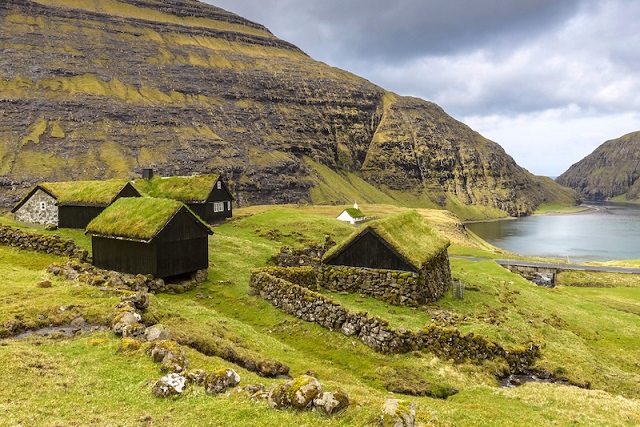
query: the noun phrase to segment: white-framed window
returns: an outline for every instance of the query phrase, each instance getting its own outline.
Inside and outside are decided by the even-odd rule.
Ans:
[[[227,210],[231,211],[232,208],[231,201],[227,201],[226,204],[227,202]]]
[[[40,210],[45,211],[47,209],[47,205],[46,201],[41,201],[40,204]]]
[[[216,184],[218,190],[219,189],[220,191],[221,187],[221,183],[219,180]]]
[[[214,202],[214,212],[222,212],[225,210],[224,207],[224,202]]]

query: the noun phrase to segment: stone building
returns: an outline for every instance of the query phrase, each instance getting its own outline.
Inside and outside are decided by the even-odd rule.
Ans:
[[[17,204],[11,211],[18,221],[40,224],[53,224],[63,228],[83,228],[113,202],[122,197],[139,197],[140,193],[127,180],[107,180],[105,181],[87,181],[45,182],[37,185],[21,200]]]
[[[422,305],[440,299],[451,286],[451,274],[447,249],[450,242],[430,226],[418,212],[410,211],[371,222],[331,249],[323,256],[323,265],[318,277],[318,284],[324,288],[336,291],[365,294],[395,305],[414,306]]]

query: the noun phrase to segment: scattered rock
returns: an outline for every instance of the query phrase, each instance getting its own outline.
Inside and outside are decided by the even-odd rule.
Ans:
[[[182,348],[176,342],[169,340],[162,341],[156,341],[154,345],[147,350],[154,362],[160,363],[162,371],[183,372],[188,367],[189,363],[188,357]]]
[[[207,378],[207,375],[205,371],[201,369],[196,369],[194,370],[188,370],[184,375],[187,379],[190,382],[197,385],[204,385]]]
[[[171,373],[159,379],[153,386],[152,391],[155,396],[164,398],[173,396],[181,394],[183,392],[186,385],[186,378],[180,375],[175,373]]]
[[[285,382],[287,383],[277,385],[271,388],[268,393],[267,400],[270,406],[275,409],[280,410],[288,408],[291,406],[291,402],[289,398],[289,394],[290,382]]]
[[[146,328],[144,335],[145,340],[148,341],[170,340],[173,338],[170,330],[165,325],[157,324]]]
[[[414,403],[405,400],[395,399],[387,399],[384,404],[378,427],[414,427],[415,423],[416,409]]]
[[[237,386],[240,381],[240,376],[232,369],[221,369],[208,375],[205,381],[205,391],[210,394],[219,394],[224,393],[228,389]]]
[[[313,404],[316,410],[321,414],[327,416],[333,416],[345,410],[349,405],[349,399],[347,393],[341,390],[338,390],[333,392],[322,392],[314,399]]]
[[[288,392],[289,400],[294,408],[299,409],[306,409],[312,404],[314,399],[322,392],[322,387],[319,381],[315,377],[304,375],[290,380],[290,386]]]

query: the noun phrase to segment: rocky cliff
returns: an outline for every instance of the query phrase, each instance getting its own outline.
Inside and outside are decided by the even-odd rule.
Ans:
[[[571,203],[576,195],[545,178],[536,177],[521,168],[498,146],[449,116],[434,103],[395,95],[359,77],[313,60],[298,48],[273,36],[266,28],[218,8],[192,0],[103,0],[94,3],[69,0],[4,0],[0,5],[0,108],[3,113],[0,130],[0,201],[7,206],[24,194],[26,188],[42,180],[92,179],[134,177],[144,167],[154,167],[160,175],[223,172],[241,204],[313,202],[317,203],[380,202],[435,207],[481,206],[494,214],[499,210],[514,215],[528,214],[540,203],[556,201]]]
[[[557,182],[574,189],[580,193],[584,198],[594,200],[604,200],[623,195],[625,199],[640,199],[640,132],[633,132],[616,139],[607,141],[600,146],[592,153],[577,163],[573,165],[565,172],[557,178]]]

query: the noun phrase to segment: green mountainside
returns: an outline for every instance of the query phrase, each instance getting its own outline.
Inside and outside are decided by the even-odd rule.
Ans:
[[[558,183],[574,189],[587,199],[604,200],[619,196],[623,200],[629,200],[640,199],[640,132],[632,132],[619,138],[607,141],[586,157],[573,165],[565,172],[556,179]]]
[[[8,206],[25,194],[27,188],[40,181],[83,179],[135,178],[143,167],[154,167],[162,176],[222,172],[241,205],[271,203],[346,203],[355,200],[418,207],[448,208],[464,217],[530,214],[540,203],[573,203],[577,195],[545,178],[536,177],[519,167],[502,148],[453,118],[432,102],[394,95],[360,77],[315,61],[295,46],[275,37],[264,27],[213,6],[191,0],[107,0],[82,2],[73,0],[4,0],[0,5],[0,109],[4,114],[0,126],[0,202]]]

